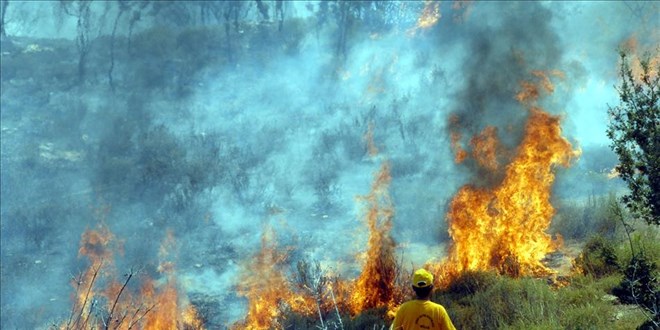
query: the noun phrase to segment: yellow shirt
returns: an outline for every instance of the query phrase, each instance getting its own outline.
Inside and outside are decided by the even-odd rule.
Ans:
[[[393,323],[391,329],[396,330],[456,330],[450,319],[444,307],[431,301],[421,300],[411,300],[401,305],[397,312]]]

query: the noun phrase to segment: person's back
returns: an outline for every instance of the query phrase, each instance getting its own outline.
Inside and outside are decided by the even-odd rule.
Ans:
[[[451,322],[444,307],[428,300],[411,300],[401,305],[397,312],[397,316],[392,328],[397,330],[401,329],[408,330],[424,329],[443,330],[452,330],[454,327]]]
[[[409,301],[401,305],[397,311],[391,329],[396,330],[455,330],[455,329],[444,307],[429,300],[433,287],[432,282],[434,277],[424,269],[417,270],[413,277],[413,289],[416,293],[418,299]]]

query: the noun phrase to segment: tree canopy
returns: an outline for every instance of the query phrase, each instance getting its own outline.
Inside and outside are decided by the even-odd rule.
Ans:
[[[618,156],[620,164],[615,168],[623,181],[627,183],[630,191],[621,198],[623,202],[633,215],[645,220],[649,224],[660,225],[660,111],[659,102],[660,62],[657,56],[647,54],[640,58],[638,63],[634,62],[630,54],[623,49],[620,53],[621,64],[619,73],[621,80],[620,85],[616,87],[619,94],[620,104],[609,108],[610,122],[606,133],[612,142],[611,147]]]

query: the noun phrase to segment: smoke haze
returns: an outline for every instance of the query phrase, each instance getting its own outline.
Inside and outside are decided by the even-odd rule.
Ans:
[[[288,251],[290,260],[315,260],[345,278],[356,278],[362,266],[355,258],[365,250],[368,237],[363,204],[355,197],[366,195],[381,164],[389,161],[392,180],[389,189],[394,210],[392,234],[407,265],[443,259],[448,238],[446,216],[448,202],[463,184],[489,185],[498,178],[485,177],[473,158],[457,164],[455,142],[469,152],[471,138],[494,126],[502,145],[498,157],[504,165],[521,140],[529,111],[515,99],[523,81],[540,81],[533,71],[545,71],[555,88],[553,93],[542,92],[540,107],[562,118],[563,135],[584,153],[571,168],[558,170],[554,198],[579,198],[621,189],[620,182],[605,177],[617,161],[606,145],[607,105],[617,103],[617,47],[634,37],[640,49],[657,47],[660,42],[658,5],[651,2],[479,2],[460,7],[442,1],[437,22],[428,28],[418,26],[425,4],[405,1],[366,6],[345,22],[323,2],[285,2],[281,29],[272,2],[267,23],[252,2],[244,2],[242,21],[235,26],[222,16],[204,20],[182,2],[147,12],[131,32],[126,22],[119,26],[114,72],[115,92],[108,87],[109,41],[117,8],[112,2],[92,4],[93,28],[86,82],[72,86],[77,74],[76,17],[61,13],[56,2],[8,2],[2,46],[2,322],[2,329],[44,328],[68,317],[71,291],[70,277],[89,265],[77,253],[83,231],[105,223],[120,245],[114,261],[119,272],[136,265],[157,278],[160,246],[170,229],[177,243],[175,262],[180,286],[193,302],[214,302],[219,307],[206,315],[211,326],[226,327],[245,316],[247,302],[236,294],[240,268],[259,248],[263,228],[273,226],[280,247]],[[370,156],[369,139],[378,153]]]

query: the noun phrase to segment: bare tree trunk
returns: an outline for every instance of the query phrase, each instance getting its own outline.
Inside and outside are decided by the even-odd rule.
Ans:
[[[78,74],[79,84],[84,81],[86,73],[86,62],[87,56],[90,50],[91,43],[89,33],[90,35],[90,21],[91,11],[90,9],[91,1],[85,0],[79,0],[74,4],[78,6],[75,9],[75,13],[71,14],[67,7],[66,3],[62,2],[63,7],[66,12],[77,17],[77,32],[76,43],[79,54],[78,67]]]
[[[115,49],[114,45],[117,27],[121,17],[127,8],[120,0],[119,5],[119,10],[116,16],[110,40],[110,67],[108,72],[109,86],[114,93],[115,89],[113,78],[113,73],[115,58]]]
[[[5,37],[6,35],[5,22],[6,12],[9,2],[9,0],[2,0],[0,18],[0,36]]]

